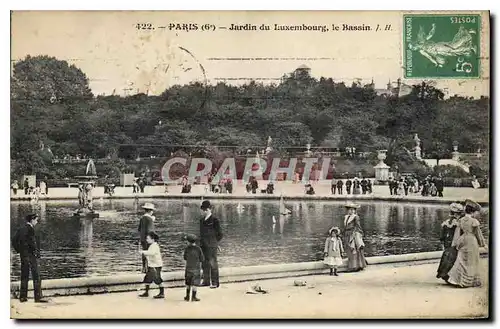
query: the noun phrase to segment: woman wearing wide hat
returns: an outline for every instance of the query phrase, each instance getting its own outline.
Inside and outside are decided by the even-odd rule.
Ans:
[[[155,217],[153,215],[155,208],[154,204],[147,202],[142,207],[145,211],[144,215],[141,217],[138,228],[139,233],[140,237],[140,242],[142,250],[147,250],[149,246],[147,240],[147,236],[149,233],[154,231],[154,225]],[[142,271],[146,274],[147,266],[147,260],[145,256],[142,256]]]
[[[464,212],[464,208],[461,204],[457,203],[452,203],[449,208],[450,215],[448,219],[444,221],[441,225],[441,233],[440,240],[443,245],[443,252],[440,263],[438,267],[437,274],[436,278],[441,278],[444,280],[448,280],[448,273],[453,266],[457,257],[457,252],[456,248],[451,246],[456,228],[458,224],[458,220],[462,217]]]
[[[461,287],[472,287],[481,285],[479,269],[480,255],[479,247],[485,247],[485,241],[482,233],[480,229],[480,224],[477,219],[481,209],[480,205],[471,200],[465,200],[465,215],[459,220],[456,228],[451,246],[456,248],[458,252],[456,261],[448,274],[448,278],[447,282],[453,285]]]
[[[347,214],[344,219],[344,247],[346,255],[348,259],[348,263],[347,265],[348,271],[358,271],[364,269],[366,266],[366,262],[364,252],[363,232],[360,223],[360,219],[357,213],[357,210],[360,206],[349,201],[345,206],[347,210]]]

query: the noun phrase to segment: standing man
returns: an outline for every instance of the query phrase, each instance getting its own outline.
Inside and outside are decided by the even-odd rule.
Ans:
[[[336,194],[337,184],[337,180],[333,177],[332,176],[331,185],[331,192],[334,196]]]
[[[149,245],[147,241],[147,236],[149,233],[154,231],[154,225],[155,217],[153,215],[155,208],[154,204],[150,203],[145,203],[142,207],[145,211],[145,213],[140,220],[138,229],[140,237],[140,242],[142,250],[148,250]],[[147,272],[147,258],[142,254],[142,272],[145,273]]]
[[[218,251],[220,251],[219,243],[223,236],[219,220],[212,213],[210,201],[206,200],[202,202],[201,209],[204,217],[200,221],[200,246],[203,252],[205,258],[202,265],[203,271],[203,279],[202,286],[210,286],[210,288],[217,288],[220,286],[219,279],[219,272],[217,258]]]
[[[342,179],[339,179],[337,182],[337,186],[338,194],[341,195],[343,194],[342,188],[343,190],[343,184],[344,184]]]
[[[21,267],[20,301],[21,302],[26,302],[28,289],[29,274],[31,271],[34,290],[35,303],[47,303],[48,301],[42,298],[41,281],[38,265],[38,260],[40,257],[40,250],[38,240],[36,236],[34,228],[38,222],[38,216],[35,214],[31,214],[26,216],[25,220],[26,222],[16,233],[13,239],[14,248],[20,253]]]
[[[438,193],[438,197],[443,197],[444,183],[441,175],[441,173],[435,181],[435,185]]]
[[[408,177],[405,177],[403,183],[404,181],[404,191],[406,197],[408,195],[409,187],[409,181]]]
[[[366,179],[364,177],[361,181],[361,184],[362,194],[366,194],[368,190],[368,183]]]
[[[346,185],[346,194],[351,194],[352,181],[348,178],[345,185]]]
[[[25,196],[26,195],[28,195],[29,191],[29,183],[28,178],[25,178],[23,185],[24,189]]]
[[[47,182],[48,179],[46,175],[45,177],[45,183],[44,181],[45,185],[45,192],[44,190],[45,195],[48,195],[48,188],[49,190]]]

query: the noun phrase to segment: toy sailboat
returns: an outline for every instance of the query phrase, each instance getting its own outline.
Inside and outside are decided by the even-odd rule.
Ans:
[[[280,202],[280,215],[289,215],[291,214],[291,210],[287,209],[285,206],[283,195],[281,195]]]

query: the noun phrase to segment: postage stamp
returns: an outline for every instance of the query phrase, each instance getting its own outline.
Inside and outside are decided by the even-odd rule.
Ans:
[[[481,22],[479,15],[410,15],[404,15],[404,28],[403,32],[404,48],[404,72],[405,78],[480,78],[480,49],[479,45]]]

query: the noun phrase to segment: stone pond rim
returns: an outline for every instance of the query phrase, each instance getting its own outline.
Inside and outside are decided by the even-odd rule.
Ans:
[[[449,204],[453,202],[463,202],[465,198],[461,199],[451,198],[439,198],[403,197],[375,196],[357,196],[341,197],[333,195],[320,196],[318,195],[306,195],[302,196],[285,196],[285,200],[296,201],[354,201],[371,201],[394,202],[430,204]],[[201,195],[195,194],[182,194],[178,194],[126,195],[112,195],[114,196],[104,195],[97,198],[106,199],[114,199],[118,200],[133,199],[195,199],[206,198],[220,200],[273,200],[280,201],[280,195],[242,195],[220,194]],[[39,199],[42,201],[52,201],[77,200],[77,196],[59,196],[55,197],[47,196]],[[31,196],[11,196],[10,200],[14,202],[19,201],[28,201],[32,200]],[[476,202],[482,206],[489,206],[489,199]]]

